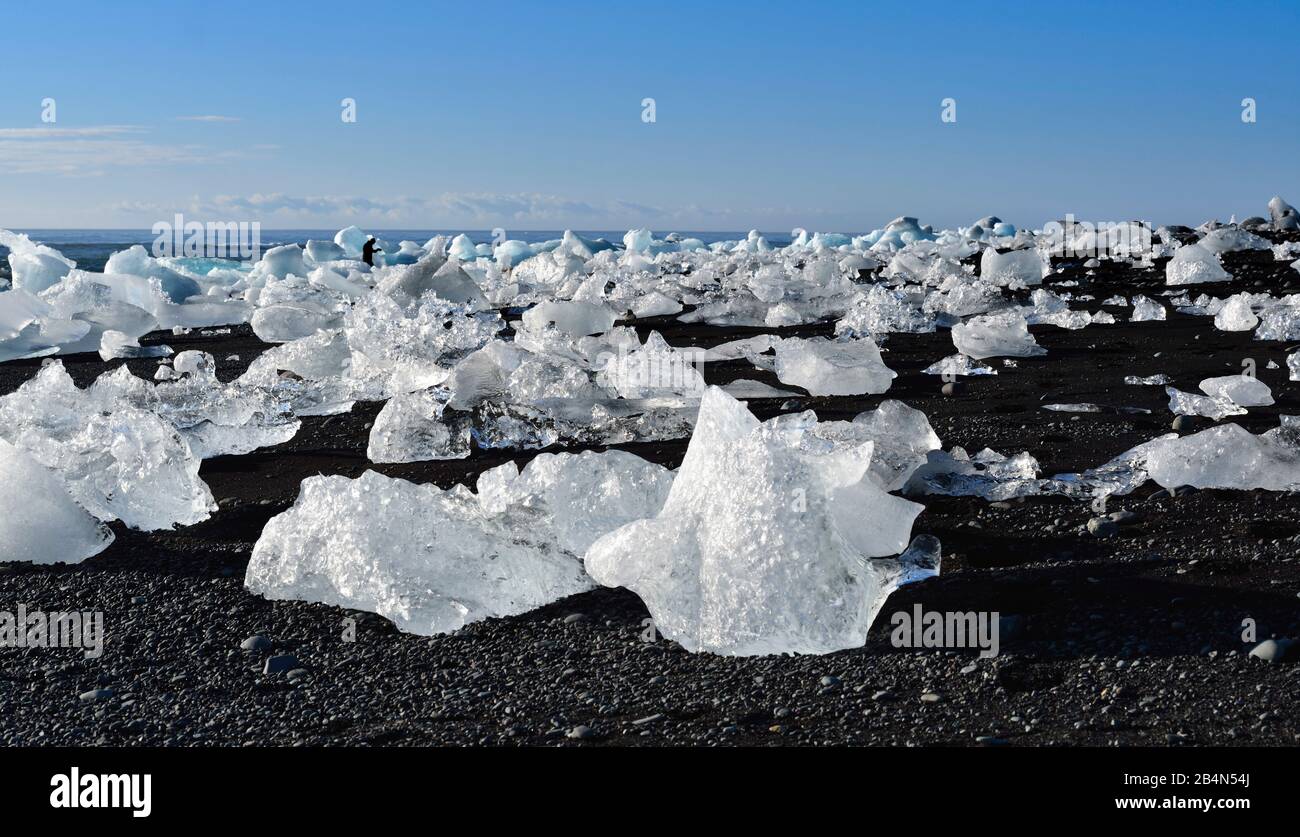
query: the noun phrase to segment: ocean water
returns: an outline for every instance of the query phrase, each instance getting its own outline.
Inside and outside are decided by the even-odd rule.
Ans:
[[[36,241],[53,247],[77,263],[79,268],[92,271],[101,271],[106,261],[113,253],[138,244],[151,250],[156,237],[150,230],[108,229],[16,229]],[[488,243],[494,237],[489,230],[377,229],[366,232],[395,246],[399,241],[410,240],[422,244],[439,233],[449,236],[464,232],[476,243]],[[337,229],[261,229],[261,251],[280,245],[294,243],[304,246],[309,239],[332,240]],[[708,244],[720,241],[744,239],[749,232],[678,231],[682,238],[697,238]],[[533,243],[559,239],[564,231],[551,230],[508,230],[508,238]],[[587,239],[604,239],[620,245],[626,230],[574,231]],[[785,246],[791,242],[790,232],[762,233],[775,246]],[[7,250],[0,246],[0,257],[7,256]],[[665,234],[657,232],[656,238]]]

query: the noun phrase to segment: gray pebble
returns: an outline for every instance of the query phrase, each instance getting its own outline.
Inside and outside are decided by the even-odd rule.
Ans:
[[[268,657],[265,662],[263,672],[265,674],[276,674],[285,673],[302,667],[300,663],[293,655],[286,654]]]

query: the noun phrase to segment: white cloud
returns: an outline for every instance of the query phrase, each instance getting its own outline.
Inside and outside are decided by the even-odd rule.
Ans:
[[[48,126],[29,128],[0,128],[0,140],[18,139],[23,140],[55,138],[69,139],[74,138],[93,138],[137,133],[141,133],[145,130],[138,126],[115,125],[67,128]]]
[[[174,117],[178,121],[186,121],[216,123],[229,123],[242,121],[239,117],[235,117],[222,115],[186,115]]]
[[[245,196],[223,195],[193,202],[189,211],[222,218],[257,220],[266,225],[366,223],[419,228],[434,227],[487,228],[498,225],[540,228],[586,227],[629,224],[676,224],[684,227],[706,221],[720,226],[737,215],[730,210],[690,206],[670,209],[623,200],[585,200],[539,193],[501,193],[449,192],[431,197],[370,198],[354,196],[297,196],[281,193],[262,193]]]
[[[246,153],[238,150],[213,151],[197,144],[168,144],[146,140],[147,129],[137,126],[106,125],[70,128],[50,126],[31,128],[0,128],[0,174],[56,174],[86,176],[101,175],[112,169],[152,167],[201,163],[241,158]]]

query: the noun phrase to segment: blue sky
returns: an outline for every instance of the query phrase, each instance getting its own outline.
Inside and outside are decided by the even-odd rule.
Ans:
[[[903,213],[940,226],[962,225],[988,213],[1028,226],[1070,213],[1081,219],[1198,223],[1209,218],[1261,214],[1273,193],[1300,202],[1300,3],[763,3],[679,3],[171,2],[58,2],[10,4],[0,59],[0,227],[146,227],[183,211],[189,220],[257,220],[266,228],[362,226],[430,228],[733,230],[870,230]],[[957,122],[941,122],[941,99],[957,101]],[[357,100],[357,122],[339,119],[345,96]],[[1245,96],[1257,100],[1257,122],[1240,120]],[[41,122],[41,101],[56,101],[57,123]],[[655,98],[656,122],[643,123],[641,101]]]

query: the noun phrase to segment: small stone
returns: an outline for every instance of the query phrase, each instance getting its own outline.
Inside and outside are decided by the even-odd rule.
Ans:
[[[1142,516],[1136,512],[1128,510],[1119,510],[1108,514],[1108,519],[1120,526],[1134,525],[1142,520]]]
[[[1088,521],[1087,525],[1087,529],[1089,533],[1098,538],[1107,538],[1112,537],[1118,533],[1119,527],[1115,522],[1104,518],[1093,518]]]
[[[301,668],[301,664],[293,655],[287,654],[270,656],[265,660],[263,673],[270,675],[286,673],[295,669]]]
[[[951,381],[942,385],[941,390],[942,395],[950,397],[954,397],[964,394],[966,386],[963,382],[955,381]]]
[[[1249,656],[1273,663],[1291,662],[1300,656],[1300,649],[1295,641],[1290,639],[1281,639],[1277,640],[1269,639],[1258,644],[1249,652]]]
[[[573,613],[566,616],[563,621],[566,624],[573,624],[586,621],[588,617],[582,613]]]
[[[927,692],[922,694],[920,699],[922,702],[931,704],[940,702],[942,698],[939,694],[932,692]]]
[[[1191,429],[1193,420],[1191,416],[1180,415],[1175,417],[1171,423],[1171,427],[1174,431],[1179,432]]]
[[[595,734],[591,728],[585,725],[578,725],[571,729],[565,736],[570,739],[583,740],[593,738]]]
[[[872,700],[877,702],[890,701],[894,700],[895,698],[894,694],[887,690],[876,691],[872,696]]]
[[[268,638],[260,635],[254,635],[245,639],[240,646],[242,650],[252,652],[260,652],[270,650],[272,643]]]
[[[112,689],[108,688],[99,688],[81,693],[78,698],[83,702],[88,703],[112,697],[114,693]]]
[[[828,675],[821,678],[820,682],[823,687],[834,687],[839,686],[841,682],[839,678],[832,675]]]

